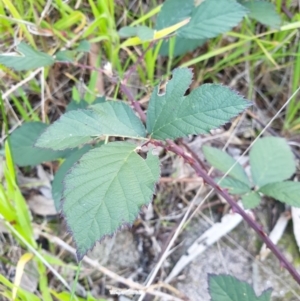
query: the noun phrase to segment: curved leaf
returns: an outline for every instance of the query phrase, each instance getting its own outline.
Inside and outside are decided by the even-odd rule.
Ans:
[[[40,122],[27,122],[22,125],[13,132],[10,136],[11,148],[14,161],[17,165],[22,166],[32,166],[37,165],[43,162],[52,161],[61,158],[65,157],[70,151],[54,151],[46,149],[37,149],[34,145],[39,136],[47,129],[48,125]]]
[[[178,30],[178,36],[181,37],[191,39],[203,39],[212,38],[231,29],[238,24],[247,13],[247,9],[235,1],[233,0],[206,0],[194,9],[191,18],[190,22],[185,26]]]
[[[268,184],[260,188],[259,191],[266,195],[271,197],[277,200],[292,206],[296,207],[300,207],[300,182],[286,181],[285,182],[273,183]]]
[[[250,187],[250,183],[248,178],[242,166],[238,163],[235,162],[237,161],[225,152],[213,147],[205,146],[203,146],[203,153],[206,159],[212,166],[226,174],[228,170],[232,170],[227,174],[234,178],[242,182],[248,186],[249,187]],[[234,168],[230,169],[232,168],[230,167],[234,166]]]
[[[240,181],[230,177],[227,177],[223,179],[219,178],[216,178],[215,181],[223,188],[227,189],[230,194],[243,194],[247,193],[251,191],[249,186],[246,184]]]
[[[144,159],[135,152],[136,146],[130,143],[124,142],[113,142],[87,152],[65,177],[62,210],[77,247],[77,254],[79,259],[83,257],[94,245],[96,241],[100,240],[105,236],[114,234],[122,225],[129,225],[133,223],[137,216],[141,206],[146,205],[150,202],[154,191],[155,184],[158,180],[160,171],[158,158],[150,153],[148,153],[147,159]]]
[[[250,152],[250,161],[252,177],[255,185],[261,187],[267,184],[271,183],[278,182],[288,179],[295,172],[296,168],[294,157],[292,152],[290,148],[285,139],[276,137],[266,137],[261,139],[260,139],[255,143]]]
[[[246,101],[241,97],[228,88],[221,85],[211,84],[205,84],[194,90],[187,96],[184,95],[190,84],[192,79],[192,73],[190,69],[186,68],[173,70],[172,79],[167,83],[165,94],[159,94],[159,86],[155,87],[150,99],[147,114],[147,129],[152,138],[161,140],[178,138],[193,134],[207,133],[212,129],[216,128],[227,122],[248,107],[250,103]]]
[[[104,136],[135,137],[133,138],[146,137],[145,128],[140,120],[129,106],[122,102],[113,101],[111,102],[100,103],[89,107],[89,110],[72,110],[63,115],[44,132],[39,138],[36,143],[36,147],[46,148],[50,148],[54,150],[59,150],[69,148],[73,148],[83,144],[91,142],[94,138],[98,138]]]

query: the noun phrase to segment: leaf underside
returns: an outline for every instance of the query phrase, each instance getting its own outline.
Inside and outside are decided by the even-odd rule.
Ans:
[[[126,142],[112,142],[99,148],[92,150],[85,154],[66,176],[64,182],[62,210],[67,222],[68,228],[72,234],[77,247],[77,251],[78,259],[80,259],[94,246],[96,242],[107,236],[112,235],[122,226],[132,224],[136,218],[140,210],[141,206],[149,204],[155,188],[155,184],[158,180],[160,172],[159,162],[158,158],[149,152],[146,160],[141,157],[135,152],[136,145]]]
[[[88,143],[99,137],[106,136],[133,137],[135,138],[144,137],[146,135],[144,127],[140,120],[129,106],[123,102],[111,101],[90,106],[89,109],[83,110],[72,110],[63,115],[44,132],[37,141],[36,146],[43,148],[49,148],[55,150],[59,150],[69,148],[73,148],[83,144]]]
[[[208,133],[212,129],[216,128],[224,124],[248,107],[250,103],[228,88],[221,85],[211,84],[205,84],[191,92],[188,96],[183,96],[191,83],[192,78],[192,74],[191,70],[187,68],[182,69],[175,69],[172,74],[172,78],[168,83],[164,94],[159,94],[159,87],[157,86],[152,93],[147,113],[147,128],[148,132],[152,138],[161,140],[170,139],[174,139],[192,134]]]

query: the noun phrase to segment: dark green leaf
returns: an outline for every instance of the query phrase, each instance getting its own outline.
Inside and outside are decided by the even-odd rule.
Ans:
[[[252,287],[247,283],[239,280],[229,275],[215,275],[209,274],[209,290],[211,297],[211,301],[270,301],[272,291],[269,289],[265,291],[258,297],[255,293]]]
[[[259,189],[260,192],[277,200],[292,206],[296,207],[300,207],[300,182],[286,181],[285,182],[271,183],[264,186]]]
[[[207,40],[206,39],[194,40],[177,37],[173,37],[172,39],[176,39],[175,40],[173,55],[174,57],[182,55],[188,52],[192,52],[194,50],[198,47],[202,46]],[[169,56],[169,52],[170,42],[169,40],[164,40],[161,46],[160,51],[160,55],[165,56]]]
[[[280,28],[281,21],[280,16],[276,11],[274,4],[266,1],[255,1],[249,0],[251,1],[242,1],[241,4],[249,10],[249,17],[253,18],[254,19],[265,25],[270,26],[277,29]]]
[[[70,154],[59,168],[54,177],[54,179],[52,183],[52,195],[55,205],[57,211],[60,211],[61,207],[60,200],[61,202],[63,187],[63,181],[65,176],[69,170],[82,156],[84,154],[89,151],[92,147],[90,145],[86,145],[80,149],[74,151]]]
[[[109,136],[132,137],[134,138],[145,137],[145,128],[140,120],[129,106],[122,102],[112,101],[90,106],[90,110],[72,110],[63,115],[44,132],[39,138],[36,143],[36,147],[46,148],[50,148],[54,150],[59,150],[69,148],[73,148],[92,141],[103,136]]]
[[[65,177],[62,209],[67,221],[68,226],[72,234],[77,247],[77,253],[79,260],[94,246],[97,241],[108,235],[112,235],[123,225],[129,225],[133,223],[139,212],[141,206],[149,204],[153,194],[156,182],[158,181],[160,171],[158,158],[149,153],[146,160],[136,153],[136,146],[127,142],[113,142],[87,152]]]
[[[18,128],[11,134],[10,138],[13,157],[15,163],[20,166],[32,166],[37,165],[43,162],[52,161],[61,158],[65,157],[69,152],[63,151],[56,151],[41,149],[34,147],[34,144],[38,138],[41,134],[48,127],[46,124],[39,122],[29,122],[24,124]]]
[[[177,69],[173,70],[172,78],[167,84],[165,93],[159,95],[159,86],[155,87],[152,93],[147,113],[147,129],[152,138],[161,140],[170,139],[174,139],[192,134],[208,133],[212,129],[216,128],[227,122],[248,107],[250,103],[246,101],[241,97],[228,88],[221,85],[213,84],[205,84],[194,90],[187,96],[184,95],[190,84],[192,79],[192,74],[191,70],[187,68]]]
[[[233,0],[206,0],[194,9],[191,18],[190,22],[186,25],[178,30],[178,36],[181,37],[191,39],[204,39],[216,37],[220,34],[224,33],[231,29],[239,23],[247,13],[246,8],[241,5]]]
[[[230,194],[244,194],[251,191],[249,186],[246,184],[240,181],[227,176],[227,177],[221,180],[221,178],[216,178],[215,181],[223,188],[227,189]]]
[[[242,202],[245,209],[251,209],[257,207],[259,204],[261,199],[260,195],[256,192],[254,191],[252,191],[242,196]]]
[[[255,143],[250,152],[250,161],[252,177],[255,184],[259,187],[263,186],[270,183],[279,182],[289,178],[295,172],[296,168],[294,157],[292,152],[290,148],[285,139],[276,137],[266,137],[261,139],[260,139]]]
[[[231,168],[231,171],[227,174],[234,178],[242,182],[248,186],[248,188],[250,187],[250,183],[248,178],[245,172],[243,167],[238,163],[235,162],[237,161],[225,152],[213,147],[205,146],[203,146],[203,153],[206,159],[212,166],[226,174]],[[233,168],[231,167],[234,166]]]
[[[1,64],[7,67],[12,68],[18,71],[34,69],[41,67],[45,67],[54,64],[54,59],[50,55],[35,50],[28,45],[22,42],[17,46],[17,51],[23,55],[16,56],[18,55],[14,55],[0,54],[0,64]]]

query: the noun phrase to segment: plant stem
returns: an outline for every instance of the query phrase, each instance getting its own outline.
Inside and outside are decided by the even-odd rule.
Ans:
[[[171,151],[180,156],[194,169],[198,176],[202,177],[205,182],[215,189],[217,193],[223,197],[230,205],[236,213],[240,214],[243,218],[248,224],[261,238],[267,246],[278,259],[282,267],[286,268],[298,284],[300,284],[300,275],[294,267],[286,258],[279,249],[272,241],[263,230],[262,226],[253,219],[233,200],[226,190],[221,189],[210,176],[206,173],[195,159],[191,156],[187,154],[178,146],[171,141],[167,139],[167,145],[157,141],[152,141],[153,145],[161,146],[170,151]]]

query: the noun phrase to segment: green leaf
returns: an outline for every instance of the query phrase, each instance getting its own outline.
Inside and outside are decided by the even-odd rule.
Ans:
[[[180,22],[189,17],[192,13],[193,9],[195,9],[194,2],[194,0],[184,0],[186,1],[178,0],[168,0],[164,2],[162,7],[157,17],[155,28],[157,30],[165,29],[166,28],[176,24]]]
[[[92,146],[88,145],[86,145],[80,149],[74,151],[70,154],[59,168],[54,177],[54,179],[52,183],[52,197],[54,201],[57,212],[61,209],[61,205],[60,202],[62,197],[63,185],[63,181],[65,176],[69,170],[82,156],[84,154],[90,150]]]
[[[242,182],[248,186],[249,187],[250,187],[250,183],[248,178],[243,167],[238,163],[236,164],[236,160],[229,155],[225,152],[213,147],[205,146],[203,146],[203,153],[206,159],[212,166],[221,171],[224,173],[228,173],[226,172],[231,169],[231,167],[235,164],[234,168],[227,174],[234,178]]]
[[[16,48],[18,52],[22,54],[20,56],[8,54],[0,54],[0,64],[1,64],[7,67],[15,69],[17,71],[27,70],[34,69],[41,67],[45,67],[54,64],[54,59],[50,55],[35,50],[28,45],[21,41]]]
[[[142,26],[144,25],[140,26],[134,26],[136,27],[127,26],[120,29],[119,32],[118,32],[121,37],[128,37],[137,36],[143,41],[145,41],[153,39],[154,35],[154,30],[146,26]]]
[[[192,79],[192,73],[190,69],[186,68],[173,70],[172,79],[167,83],[165,94],[159,94],[159,86],[155,87],[150,99],[147,114],[147,129],[152,138],[161,140],[170,139],[174,139],[192,134],[208,133],[212,129],[216,128],[227,122],[248,107],[250,103],[246,101],[241,97],[228,88],[221,85],[213,84],[205,84],[194,90],[187,96],[184,95],[190,84]]]
[[[65,157],[69,152],[67,151],[56,151],[40,149],[33,146],[39,136],[47,129],[48,125],[40,122],[29,122],[25,123],[14,131],[10,136],[11,147],[14,161],[16,165],[23,166],[34,166],[44,162],[56,160],[56,159]]]
[[[69,62],[74,62],[75,60],[76,52],[74,51],[69,50],[65,50],[63,51],[58,51],[55,55],[55,57],[56,61]]]
[[[144,159],[135,152],[136,146],[127,142],[112,142],[101,147],[90,151],[81,158],[78,164],[73,167],[72,171],[67,174],[65,178],[65,184],[63,194],[63,201],[62,210],[77,247],[77,255],[80,260],[94,245],[97,241],[108,235],[113,235],[121,226],[132,224],[138,215],[141,206],[149,204],[153,194],[155,186],[160,174],[159,159],[150,153],[148,153],[147,159]]]
[[[260,139],[255,143],[250,152],[250,161],[252,177],[255,185],[261,187],[267,184],[282,181],[292,176],[296,169],[294,157],[292,152],[290,148],[285,139],[276,137],[266,137],[261,139]]]
[[[260,296],[256,296],[256,295],[252,287],[247,283],[239,280],[232,276],[228,275],[217,275],[209,274],[209,290],[211,297],[211,301],[270,301],[272,291],[269,289],[263,292]]]
[[[241,4],[249,10],[249,17],[254,19],[265,25],[270,26],[277,29],[280,28],[281,21],[280,16],[276,11],[275,7],[272,3],[264,1],[253,1],[249,0],[251,1],[242,1]]]
[[[246,184],[240,181],[227,176],[227,177],[221,180],[221,178],[216,178],[215,181],[223,188],[227,189],[230,194],[243,194],[247,193],[251,191],[249,186]]]
[[[285,182],[271,183],[264,186],[259,189],[260,192],[277,200],[292,206],[296,207],[300,207],[300,182],[286,181]]]
[[[84,109],[89,108],[87,107],[91,105],[83,99],[78,102],[79,101],[72,100],[68,105],[66,109],[66,112],[79,109]],[[98,97],[94,100],[93,104],[95,104],[104,103],[106,100],[104,96],[102,97]]]
[[[185,26],[178,30],[178,36],[181,37],[191,39],[204,39],[216,37],[220,34],[224,33],[231,29],[239,23],[247,13],[247,10],[240,4],[233,0],[206,0],[194,9],[191,18],[190,22]]]
[[[207,40],[208,39],[203,39],[197,40],[187,39],[179,37],[174,37],[175,41],[173,55],[173,57],[179,56],[185,54],[185,53],[194,51],[197,48],[203,45]],[[169,56],[169,54],[170,40],[164,40],[161,46],[159,54],[163,56]]]
[[[75,50],[79,52],[89,52],[91,48],[91,44],[86,40],[83,40],[79,42],[79,44]]]
[[[242,196],[242,202],[245,209],[251,209],[257,207],[259,204],[261,199],[260,195],[256,192],[254,191],[252,191]]]
[[[134,138],[145,137],[145,128],[140,120],[129,106],[122,102],[111,101],[90,106],[90,110],[72,110],[63,115],[54,123],[40,136],[35,145],[35,146],[43,148],[50,148],[54,150],[59,150],[69,148],[73,148],[83,144],[91,142],[94,139],[103,136],[133,137]]]

